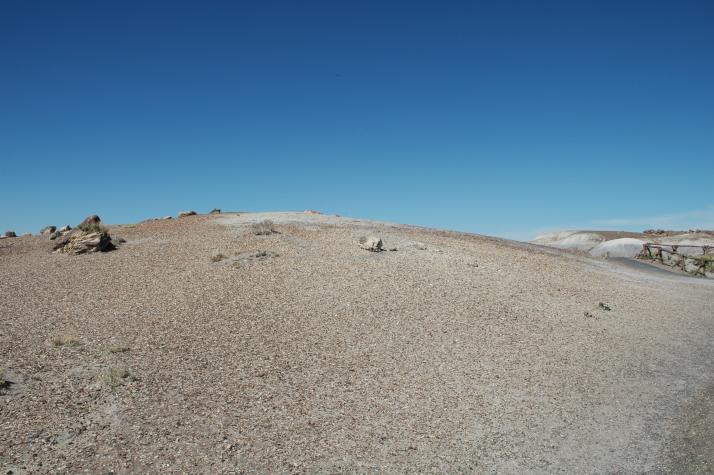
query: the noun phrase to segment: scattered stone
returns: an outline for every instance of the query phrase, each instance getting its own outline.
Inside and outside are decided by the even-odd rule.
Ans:
[[[161,219],[166,220],[170,220],[174,218],[171,216],[166,216]]]
[[[600,310],[609,311],[611,310],[610,306],[602,302],[601,301],[598,305],[598,307]]]
[[[66,232],[70,231],[73,228],[69,225],[65,225],[58,230],[63,233]]]
[[[193,216],[197,214],[195,211],[191,210],[189,211],[183,211],[178,214],[178,217],[181,218],[187,217],[189,216]]]
[[[253,252],[247,252],[238,254],[233,257],[222,256],[221,260],[213,260],[216,262],[224,261],[236,268],[247,267],[257,263],[280,256],[276,252],[264,250]]]
[[[399,250],[395,247],[393,247],[388,250],[391,252],[393,252]]]
[[[129,351],[131,347],[124,345],[114,345],[116,346],[111,346],[108,351],[115,354],[118,353],[124,353]]]
[[[221,214],[221,210],[217,208],[212,209],[209,213],[210,214]]]
[[[13,231],[7,231],[4,233],[4,237],[7,238],[12,238],[17,237],[16,233]]]
[[[379,252],[383,250],[383,243],[381,238],[373,236],[365,237],[367,236],[362,236],[359,240],[360,248],[373,252]]]
[[[58,231],[54,231],[49,235],[49,239],[51,240],[55,240],[57,238],[62,236],[62,233]]]
[[[585,317],[588,318],[594,318],[594,315],[587,311],[585,311],[584,314]]]
[[[54,248],[55,252],[71,254],[80,254],[96,252],[105,252],[113,250],[116,248],[109,235],[106,231],[100,232],[92,232],[88,233],[80,230],[71,233],[60,240],[55,244]]]
[[[322,213],[316,210],[314,210],[308,209],[310,210],[305,210],[304,213],[309,214],[313,214],[318,215]]]
[[[51,225],[49,226],[47,226],[41,229],[40,232],[41,235],[50,236],[55,232],[57,228],[55,226]]]
[[[249,255],[248,257],[259,259],[274,257],[277,257],[278,255],[277,253],[270,251],[266,251],[262,250],[264,251],[258,251],[254,253]]]

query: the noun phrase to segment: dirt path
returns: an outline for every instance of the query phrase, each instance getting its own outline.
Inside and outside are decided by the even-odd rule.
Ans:
[[[687,279],[700,279],[684,272],[679,272],[663,266],[659,266],[632,259],[624,258],[610,258],[609,261],[617,265],[635,270],[641,273],[648,274],[659,277],[675,280],[684,279],[684,283],[694,283]],[[712,285],[704,283],[701,285]]]

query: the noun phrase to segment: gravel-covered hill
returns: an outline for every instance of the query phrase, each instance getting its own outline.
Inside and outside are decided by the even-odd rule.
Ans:
[[[673,275],[655,275],[611,262],[480,236],[306,213],[200,215],[109,228],[112,237],[127,240],[112,252],[75,255],[53,253],[47,237],[23,237],[0,240],[0,465],[4,473],[90,473],[379,472],[681,472],[714,469],[712,415],[714,392],[714,282]],[[382,238],[384,252],[370,252],[359,246],[362,235]],[[256,235],[253,223],[271,219],[274,231]]]

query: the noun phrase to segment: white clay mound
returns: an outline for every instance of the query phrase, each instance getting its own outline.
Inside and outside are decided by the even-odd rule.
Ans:
[[[589,251],[592,256],[602,256],[632,258],[636,257],[642,250],[645,241],[633,238],[621,238],[600,243]]]
[[[577,233],[577,231],[560,231],[558,232],[554,232],[543,234],[538,236],[531,242],[537,244],[548,245],[554,242],[559,241]]]
[[[537,237],[533,242],[561,249],[588,251],[602,242],[605,238],[597,233],[575,232],[564,232],[560,233],[553,233]]]

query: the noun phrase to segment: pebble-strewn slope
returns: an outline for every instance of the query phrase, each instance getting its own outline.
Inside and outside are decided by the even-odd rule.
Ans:
[[[705,426],[692,432],[692,414],[710,407],[714,382],[714,286],[699,280],[657,277],[590,260],[474,236],[297,213],[192,218],[112,228],[112,234],[128,240],[112,253],[75,256],[52,254],[46,238],[26,237],[0,241],[0,365],[10,383],[0,393],[0,468],[17,473],[258,472],[414,471],[537,472],[632,472],[701,469],[714,466]],[[377,234],[397,252],[370,253],[359,248],[356,241],[363,234]],[[272,217],[279,234],[253,236],[249,222]],[[214,262],[210,258],[220,252],[231,258]],[[609,304],[611,311],[598,310],[599,301]]]

